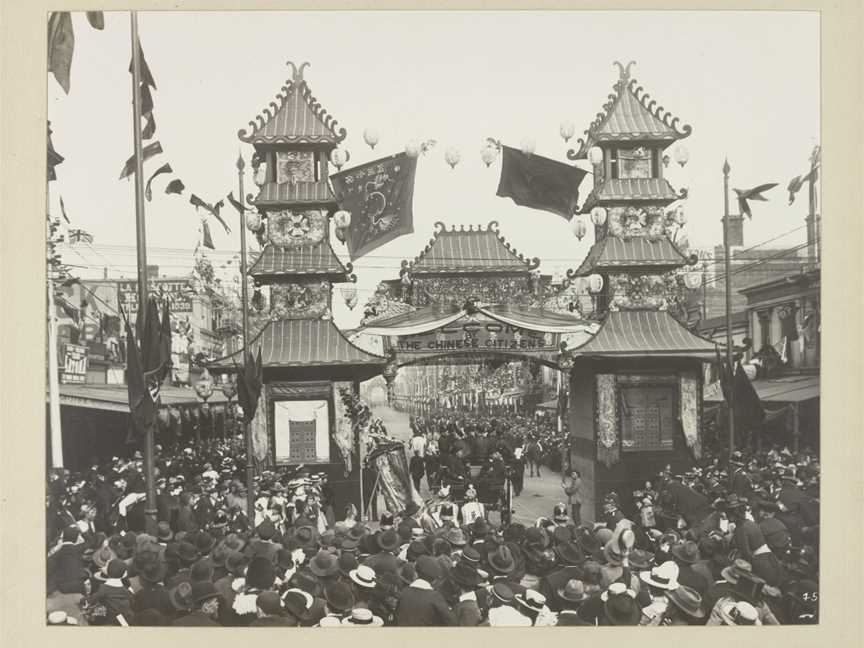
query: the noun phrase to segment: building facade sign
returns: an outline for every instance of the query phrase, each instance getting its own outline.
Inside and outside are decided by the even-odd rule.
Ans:
[[[87,351],[87,347],[81,345],[69,344],[65,344],[62,356],[63,362],[60,373],[60,382],[66,384],[82,384],[86,382],[88,360]]]
[[[394,346],[398,353],[425,353],[462,351],[467,352],[478,352],[501,351],[520,352],[557,351],[559,334],[534,331],[507,324],[482,315],[470,315],[426,333],[391,337]]]
[[[171,313],[192,313],[192,296],[194,291],[188,281],[180,280],[150,280],[149,285],[152,293],[166,297],[169,301],[169,306]],[[118,282],[120,302],[127,313],[137,313],[138,307],[137,282],[133,281]]]

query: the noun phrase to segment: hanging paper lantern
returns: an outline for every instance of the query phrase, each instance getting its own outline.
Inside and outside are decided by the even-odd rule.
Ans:
[[[574,218],[571,222],[571,226],[574,234],[580,242],[585,235],[587,230],[585,222],[580,218]]]
[[[566,143],[575,133],[575,126],[574,122],[567,120],[562,121],[559,127],[559,133]]]
[[[374,148],[379,141],[379,135],[376,129],[366,128],[363,133],[363,138],[366,144],[370,146],[374,151]]]
[[[454,169],[461,159],[461,154],[457,148],[450,146],[445,151],[445,160],[450,167]]]
[[[487,168],[491,165],[493,161],[497,158],[498,153],[497,148],[487,145],[481,149],[481,159],[485,164]]]
[[[602,276],[598,274],[591,274],[588,278],[588,288],[590,293],[596,295],[602,290],[604,285],[604,281]]]
[[[588,158],[591,164],[595,166],[602,164],[603,160],[603,153],[602,149],[598,146],[594,146],[589,149],[588,154]]]
[[[356,297],[357,293],[357,289],[355,285],[350,285],[341,288],[341,291],[343,298],[347,305],[351,299]]]
[[[405,152],[408,157],[413,158],[417,158],[421,151],[421,147],[420,143],[415,140],[411,140],[405,144]]]
[[[247,216],[246,221],[247,228],[254,233],[259,231],[261,227],[262,223],[262,218],[259,212],[252,212]]]
[[[674,154],[676,162],[682,167],[686,165],[689,160],[689,150],[683,144],[679,144],[674,150]]]
[[[531,138],[524,138],[520,144],[520,148],[522,152],[526,155],[530,155],[534,153],[536,145],[536,142]]]
[[[682,227],[686,224],[687,220],[685,210],[683,205],[679,205],[675,211],[674,215],[674,219],[677,224]]]
[[[592,223],[596,226],[603,226],[607,219],[607,211],[603,206],[598,206],[591,209],[590,215]]]
[[[684,283],[687,289],[692,290],[696,290],[700,288],[702,283],[702,272],[694,270],[684,274]]]
[[[336,147],[330,154],[329,158],[331,162],[337,169],[341,169],[344,164],[350,159],[350,155],[348,151],[340,147]]]
[[[344,210],[340,210],[335,213],[333,219],[335,225],[337,229],[344,229],[349,227],[351,222],[351,212]]]
[[[259,312],[263,310],[264,304],[264,299],[260,289],[256,287],[254,290],[251,300],[251,304],[254,309]]]

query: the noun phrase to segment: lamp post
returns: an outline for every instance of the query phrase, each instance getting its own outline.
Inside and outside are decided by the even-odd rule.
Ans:
[[[245,208],[240,210],[241,264],[241,304],[243,348],[243,370],[245,375],[248,358],[247,346],[249,341],[248,326],[248,297],[247,274],[246,221]],[[250,427],[246,420],[245,411],[242,423],[246,455],[247,520],[254,521],[254,504],[255,500],[254,489],[253,445]],[[244,176],[245,162],[239,153],[236,165],[238,172],[238,188],[241,207],[244,200]]]

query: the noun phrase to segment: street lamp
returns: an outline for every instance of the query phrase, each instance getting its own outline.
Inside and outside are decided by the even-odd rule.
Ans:
[[[535,141],[531,138],[524,138],[520,144],[520,148],[522,152],[526,155],[531,155],[535,152],[536,145]]]
[[[454,169],[461,159],[461,154],[456,147],[450,146],[445,151],[445,160],[448,165],[453,169]]]
[[[574,217],[571,223],[571,227],[574,234],[580,242],[585,235],[588,228],[587,227],[583,219]]]
[[[686,165],[689,160],[689,150],[683,144],[679,144],[674,151],[674,156],[677,163],[682,167]]]
[[[413,158],[417,158],[421,151],[421,147],[420,143],[415,140],[411,140],[405,144],[405,152],[408,157]]]
[[[346,150],[340,147],[338,147],[333,149],[329,156],[330,160],[338,170],[341,170],[342,166],[350,160],[350,153]]]
[[[607,210],[601,206],[597,206],[592,209],[590,213],[591,221],[595,226],[602,227],[605,223],[607,219]]]
[[[567,120],[562,121],[559,127],[559,133],[566,143],[571,139],[575,133],[575,126],[574,122]]]
[[[370,146],[370,148],[374,150],[375,145],[379,142],[379,135],[376,129],[366,128],[363,133],[363,138],[366,144]]]
[[[604,158],[602,149],[598,146],[595,145],[589,149],[588,154],[588,158],[590,162],[593,166],[597,166],[602,164]]]
[[[498,154],[498,150],[493,146],[486,144],[481,150],[481,159],[485,164],[487,168],[492,164],[496,158]]]

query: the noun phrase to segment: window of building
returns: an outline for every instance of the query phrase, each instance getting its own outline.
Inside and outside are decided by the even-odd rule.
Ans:
[[[640,147],[633,149],[617,149],[617,177],[621,179],[629,179],[650,178],[654,177],[653,151],[646,147]]]
[[[640,385],[622,387],[620,391],[620,411],[622,451],[673,450],[677,420],[675,408],[676,394],[676,387],[671,385],[655,386]]]
[[[330,463],[329,418],[329,402],[325,400],[279,400],[274,402],[275,455],[277,463],[302,464]]]
[[[765,310],[757,313],[760,334],[759,343],[760,350],[764,346],[772,344],[771,326],[772,322],[772,314],[771,310]]]

